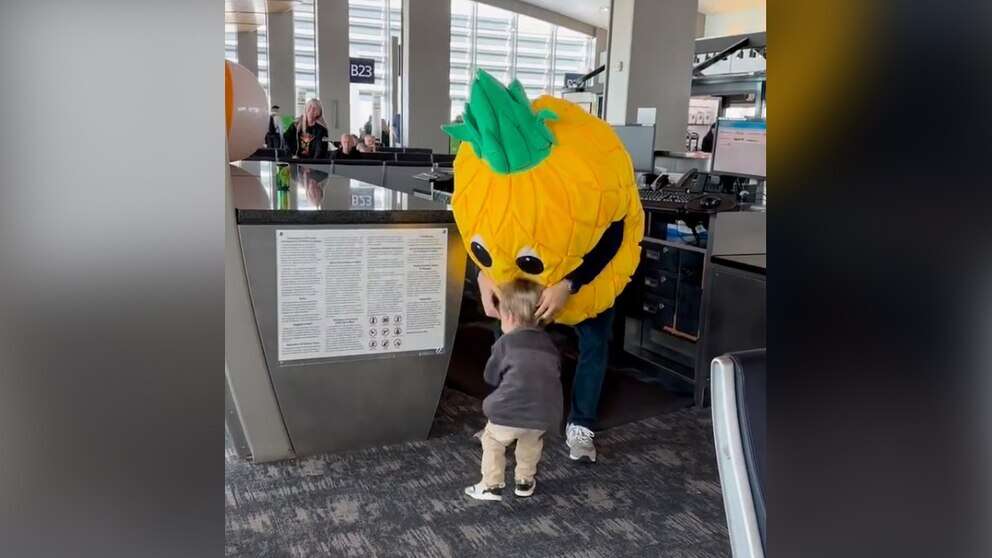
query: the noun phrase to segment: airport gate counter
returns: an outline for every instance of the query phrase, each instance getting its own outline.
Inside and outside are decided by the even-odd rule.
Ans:
[[[444,383],[460,311],[467,258],[452,215],[446,205],[329,173],[327,165],[282,165],[265,161],[245,161],[230,167],[227,203],[225,266],[227,318],[226,361],[227,428],[239,456],[258,462],[427,438]]]

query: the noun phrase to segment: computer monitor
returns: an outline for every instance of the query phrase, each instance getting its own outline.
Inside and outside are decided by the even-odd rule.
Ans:
[[[632,160],[635,172],[654,173],[654,154],[655,126],[625,125],[613,125],[612,127],[624,145]]]
[[[711,173],[726,174],[763,179],[766,178],[766,145],[767,129],[765,120],[738,120],[722,118],[718,120],[714,140],[711,167]]]

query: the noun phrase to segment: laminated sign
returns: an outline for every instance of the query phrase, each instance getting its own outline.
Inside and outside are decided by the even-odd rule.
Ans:
[[[369,229],[276,230],[278,342],[279,361],[289,361],[361,355],[378,355],[410,351],[444,352],[447,248],[448,236],[446,228]]]

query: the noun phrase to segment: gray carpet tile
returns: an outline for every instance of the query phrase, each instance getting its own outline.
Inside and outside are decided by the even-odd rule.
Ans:
[[[226,548],[228,556],[303,557],[321,556],[480,557],[496,556],[589,558],[631,556],[727,557],[730,553],[708,410],[686,409],[613,428],[597,434],[600,462],[589,466],[570,461],[560,436],[547,441],[533,498],[516,498],[507,490],[503,502],[479,502],[462,495],[462,488],[478,480],[481,449],[470,435],[484,424],[479,400],[446,389],[429,440],[269,464],[252,464],[241,461],[230,447],[226,450]],[[512,449],[508,458],[507,481],[512,482]]]

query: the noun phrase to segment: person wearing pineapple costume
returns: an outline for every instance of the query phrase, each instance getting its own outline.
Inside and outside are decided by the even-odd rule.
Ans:
[[[545,286],[537,312],[538,319],[575,326],[579,342],[579,353],[571,399],[571,408],[565,438],[573,460],[596,461],[593,430],[607,361],[607,345],[613,317],[613,304],[638,266],[644,222],[630,156],[610,126],[568,101],[544,95],[530,103],[521,84],[515,80],[507,88],[483,70],[477,71],[461,122],[441,127],[447,134],[461,141],[454,163],[455,188],[451,202],[456,223],[472,260],[479,268],[480,292],[487,315],[497,317],[494,287],[522,277]]]

